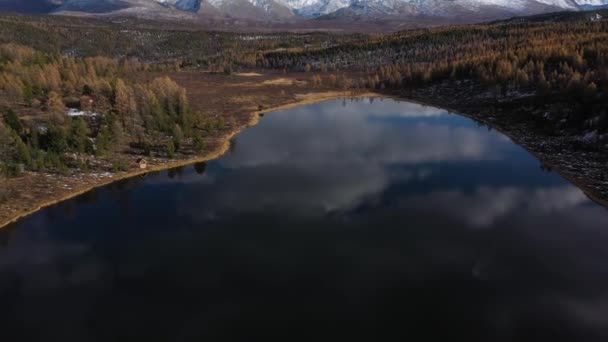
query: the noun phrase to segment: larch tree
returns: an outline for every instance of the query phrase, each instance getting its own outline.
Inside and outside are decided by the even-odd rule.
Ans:
[[[47,101],[46,106],[48,112],[54,114],[64,114],[66,109],[63,99],[59,93],[52,91],[50,92],[49,92]]]

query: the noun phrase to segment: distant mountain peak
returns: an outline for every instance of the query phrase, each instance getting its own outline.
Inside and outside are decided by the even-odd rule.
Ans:
[[[330,15],[333,19],[345,15],[355,15],[361,18],[401,17],[405,18],[415,16],[454,18],[484,20],[501,19],[513,16],[564,10],[573,11],[603,6],[608,6],[608,0],[27,0],[0,0],[0,10],[7,10],[32,13],[43,13],[51,11],[77,13],[115,13],[119,14],[155,16],[159,17],[166,16],[175,18],[181,13],[204,13],[237,18],[241,17],[268,20],[297,16],[307,18],[313,18]]]
[[[198,12],[201,6],[201,0],[154,0],[157,2],[164,5],[169,5],[174,7],[177,9],[190,12]]]

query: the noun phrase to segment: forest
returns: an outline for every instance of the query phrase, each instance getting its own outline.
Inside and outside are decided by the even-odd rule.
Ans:
[[[366,88],[384,91],[424,87],[434,84],[472,82],[490,91],[497,98],[536,97],[546,102],[556,101],[566,103],[562,111],[551,116],[551,120],[558,122],[565,119],[569,126],[584,130],[597,130],[599,134],[605,133],[608,127],[607,109],[608,63],[608,21],[579,20],[574,22],[532,22],[454,27],[402,32],[386,36],[372,37],[325,49],[294,52],[271,52],[264,54],[261,64],[268,67],[311,72],[329,77],[315,76],[316,82],[329,82],[332,86],[350,88]]]
[[[497,23],[410,30],[387,34],[255,33],[203,32],[181,28],[155,28],[145,23],[115,23],[73,18],[0,16],[0,107],[3,118],[0,122],[0,155],[4,175],[15,175],[25,170],[63,172],[68,168],[85,169],[111,165],[112,170],[123,170],[129,168],[124,156],[125,146],[148,155],[154,153],[171,158],[183,148],[202,152],[208,119],[190,109],[186,89],[166,75],[183,71],[217,74],[229,78],[234,72],[251,70],[303,74],[309,87],[346,90],[371,90],[381,93],[399,94],[404,91],[438,85],[442,87],[479,87],[497,101],[509,101],[524,97],[536,99],[540,102],[560,104],[558,110],[540,118],[555,127],[564,127],[591,137],[591,142],[603,149],[607,139],[608,22],[578,15],[574,18],[515,20]],[[154,75],[152,82],[142,81],[142,75]],[[65,115],[69,108],[80,115]]]
[[[159,149],[171,157],[183,146],[182,142],[187,138],[198,149],[202,149],[201,133],[194,128],[194,116],[189,107],[185,89],[169,78],[160,76],[149,83],[134,82],[134,74],[147,71],[150,66],[133,59],[112,59],[105,57],[76,58],[40,52],[28,47],[12,44],[0,45],[0,96],[4,120],[0,124],[0,156],[3,162],[5,174],[16,175],[24,170],[65,172],[67,168],[87,169],[95,166],[90,163],[100,161],[87,156],[105,157],[115,171],[129,168],[128,163],[119,152],[123,152],[125,144],[132,144],[149,154],[151,149]]]

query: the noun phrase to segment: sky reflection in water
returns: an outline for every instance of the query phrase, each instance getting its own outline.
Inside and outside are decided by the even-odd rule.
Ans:
[[[504,136],[439,109],[385,99],[370,101],[333,101],[266,115],[259,125],[239,135],[230,153],[219,160],[119,183],[37,213],[0,234],[0,337],[18,336],[20,340],[108,340],[219,341],[250,340],[255,337],[285,337],[290,340],[379,338],[383,336],[467,338],[472,341],[555,340],[601,341],[608,336],[608,211],[592,203],[582,192],[558,176],[540,169],[540,163]]]

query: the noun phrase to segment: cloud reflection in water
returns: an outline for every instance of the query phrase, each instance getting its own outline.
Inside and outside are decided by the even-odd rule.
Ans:
[[[11,326],[1,336],[36,331],[52,340],[129,340],[132,336],[148,340],[240,340],[254,336],[311,337],[325,336],[340,340],[367,337],[426,334],[435,337],[460,337],[469,340],[557,340],[564,337],[597,342],[608,337],[604,314],[608,311],[608,249],[608,212],[590,202],[580,190],[553,174],[541,171],[538,161],[503,136],[443,110],[390,100],[350,102],[335,101],[268,114],[259,125],[240,134],[233,152],[206,166],[158,174],[97,191],[91,200],[73,200],[39,212],[0,235],[0,320]]]

